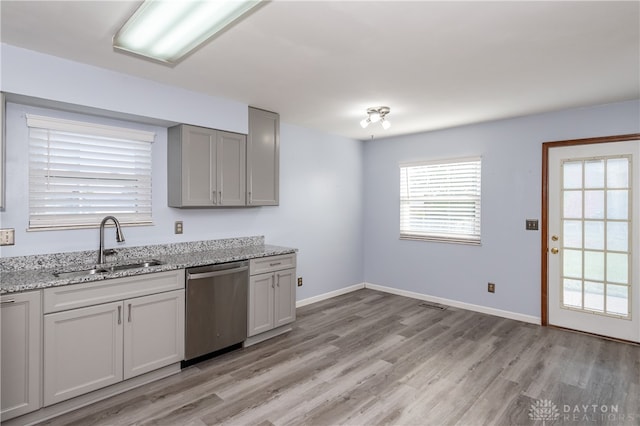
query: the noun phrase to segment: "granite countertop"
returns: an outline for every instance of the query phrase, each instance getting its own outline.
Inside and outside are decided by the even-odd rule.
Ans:
[[[263,237],[217,240],[199,242],[137,247],[121,250],[114,261],[100,265],[106,269],[115,265],[135,263],[139,261],[154,259],[161,261],[161,265],[96,274],[87,274],[64,278],[54,276],[54,272],[61,271],[69,272],[90,269],[96,266],[95,263],[78,262],[78,258],[88,260],[95,256],[95,251],[85,252],[61,253],[52,255],[30,256],[0,259],[0,294],[28,291],[51,287],[92,282],[109,279],[202,266],[283,254],[295,253],[297,249],[264,244]]]

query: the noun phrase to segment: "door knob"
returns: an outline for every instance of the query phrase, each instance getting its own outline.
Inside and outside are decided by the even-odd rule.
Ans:
[[[556,247],[552,248],[551,249],[551,253],[553,254],[557,254],[559,252],[558,248],[554,248]]]
[[[558,241],[558,236],[556,235],[554,235],[551,237],[552,241]]]

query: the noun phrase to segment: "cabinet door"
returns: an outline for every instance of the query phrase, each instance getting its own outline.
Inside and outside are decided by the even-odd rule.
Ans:
[[[178,290],[127,300],[124,303],[124,380],[183,360],[184,356],[184,290]]]
[[[0,300],[1,322],[1,377],[0,381],[1,409],[0,420],[4,421],[17,416],[39,409],[41,405],[40,394],[41,366],[41,295],[39,291],[35,291],[2,296]]]
[[[216,142],[216,131],[192,126],[182,126],[182,206],[209,206],[217,204],[216,182],[215,165],[217,161]]]
[[[246,203],[246,136],[240,134],[218,131],[218,135],[217,139],[218,145],[217,183],[219,205],[226,206],[244,206]]]
[[[247,204],[255,206],[268,205],[279,205],[279,114],[249,107],[249,132],[247,140]]]
[[[275,272],[275,306],[274,327],[278,327],[292,322],[295,320],[296,310],[296,296],[295,298],[296,284],[295,269],[288,269]]]
[[[123,343],[122,302],[115,302],[100,305],[44,315],[44,405],[47,406],[121,381],[123,377],[122,358]]]
[[[249,314],[248,337],[273,329],[274,309],[275,277],[273,273],[256,275],[251,276],[249,282]]]
[[[4,93],[0,92],[0,209],[5,208],[5,140],[6,136],[5,125],[5,102],[6,104]]]

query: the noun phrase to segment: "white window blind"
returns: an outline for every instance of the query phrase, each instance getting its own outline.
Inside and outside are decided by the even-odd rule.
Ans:
[[[475,244],[480,244],[481,232],[480,212],[481,208],[481,158],[471,158],[437,162],[412,163],[400,166],[400,238]]]
[[[156,136],[152,132],[38,116],[29,114],[26,119],[29,130],[29,229],[78,228],[98,226],[102,218],[107,215],[115,215],[122,224],[150,224],[152,219],[151,202],[151,144]]]

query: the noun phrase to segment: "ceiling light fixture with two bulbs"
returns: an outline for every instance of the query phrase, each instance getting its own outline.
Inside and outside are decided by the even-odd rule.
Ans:
[[[391,127],[391,123],[386,119],[386,115],[390,113],[390,108],[386,106],[382,106],[378,107],[372,107],[367,109],[367,117],[360,122],[361,128],[366,128],[370,123],[381,122],[382,127],[386,130]]]

